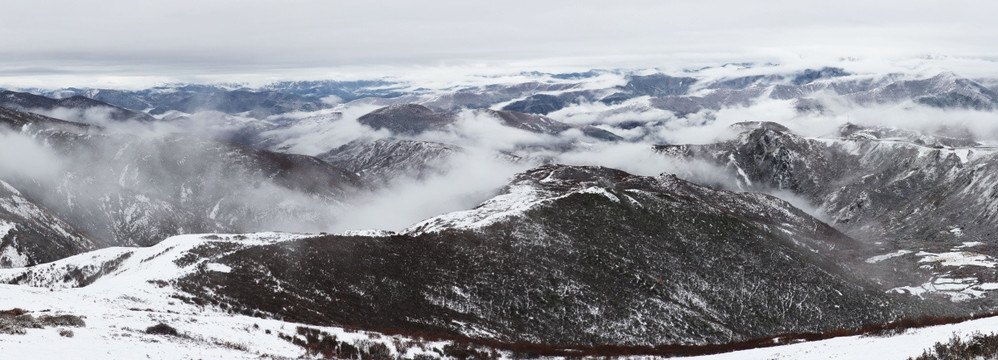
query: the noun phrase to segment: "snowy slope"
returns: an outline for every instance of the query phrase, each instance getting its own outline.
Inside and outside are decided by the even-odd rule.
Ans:
[[[937,342],[947,342],[952,336],[957,335],[965,339],[976,333],[990,334],[998,329],[998,316],[954,324],[935,326],[908,330],[898,335],[886,336],[850,336],[818,341],[740,351],[714,355],[680,358],[694,360],[746,360],[757,359],[778,360],[783,359],[792,360],[839,360],[854,359],[901,360],[919,356]]]
[[[210,263],[214,257],[196,250],[214,246],[236,248],[289,241],[306,237],[298,234],[261,233],[241,235],[188,235],[173,237],[149,248],[108,248],[29,268],[0,270],[1,282],[20,281],[28,285],[0,285],[0,309],[21,308],[36,316],[43,314],[70,314],[83,317],[86,323],[83,328],[29,329],[25,335],[0,335],[0,346],[4,358],[37,359],[96,359],[105,358],[128,359],[257,359],[261,357],[294,358],[305,355],[305,349],[278,336],[298,336],[298,324],[234,314],[216,306],[189,304],[174,297],[180,295],[168,282],[200,268],[215,271],[227,271],[226,266]],[[331,327],[308,327],[336,336],[338,340],[362,348],[382,344],[395,354],[406,353],[408,357],[446,345],[439,342],[423,343],[428,350],[399,346],[410,339]],[[145,328],[164,322],[177,329],[182,337],[146,334]],[[79,281],[66,274],[79,273],[88,276],[101,273],[100,268],[107,270],[89,285],[79,288]],[[60,329],[72,329],[74,337],[64,337],[57,334]],[[197,259],[188,264],[183,259]]]
[[[44,208],[26,198],[22,193],[5,181],[0,180],[0,267],[16,267],[32,265],[43,262],[51,261],[92,249],[96,246],[92,240],[82,235],[70,225]]]
[[[725,168],[742,190],[791,192],[837,228],[871,246],[875,251],[866,255],[867,261],[859,266],[877,269],[873,274],[890,274],[878,280],[899,292],[923,297],[929,292],[955,301],[986,300],[997,288],[989,283],[996,273],[996,252],[993,231],[998,225],[998,203],[993,185],[998,177],[998,156],[995,149],[964,139],[928,135],[901,129],[847,125],[840,128],[839,137],[809,138],[797,135],[776,123],[739,124],[746,129],[736,139],[709,145],[663,145],[656,148],[666,156],[705,159]],[[935,254],[953,260],[943,261]]]
[[[170,282],[199,269],[225,273],[233,269],[213,261],[240,248],[282,243],[307,238],[305,234],[260,233],[239,235],[189,235],[173,237],[149,248],[112,248],[99,250],[31,268],[7,269],[0,271],[0,281],[6,282],[30,275],[26,285],[0,285],[0,309],[21,308],[36,316],[69,314],[83,317],[86,326],[30,329],[23,335],[0,335],[0,348],[5,356],[36,359],[99,358],[134,359],[224,359],[295,358],[307,355],[305,349],[279,337],[284,336],[305,340],[297,331],[302,324],[235,314],[215,305],[197,305],[174,298],[185,295],[173,288]],[[947,340],[954,333],[967,336],[976,331],[986,332],[998,327],[998,318],[988,318],[957,324],[909,330],[898,336],[855,336],[690,358],[705,360],[744,359],[902,359],[919,354],[934,342]],[[391,354],[411,358],[421,354],[440,357],[450,343],[445,341],[428,341],[336,327],[306,326],[336,336],[337,341],[371,349],[383,345]],[[123,257],[116,265],[87,286],[77,288],[78,282],[66,279],[64,275],[78,269],[89,276],[98,273],[96,265],[114,263]],[[169,324],[180,332],[180,337],[148,334],[143,330],[159,323]],[[58,331],[67,329],[73,331],[73,337],[61,336]],[[501,350],[496,355],[508,359],[513,354]],[[226,248],[219,252],[202,251],[207,248]]]
[[[836,327],[855,328],[924,312],[915,301],[895,302],[899,297],[853,276],[829,260],[831,256],[850,256],[856,242],[781,200],[766,195],[733,193],[700,186],[670,176],[646,177],[600,167],[548,165],[517,175],[502,193],[474,209],[441,215],[390,236],[328,236],[240,250],[217,261],[231,268],[231,272],[198,272],[177,282],[180,287],[203,301],[225,303],[232,308],[321,325],[337,324],[398,331],[484,337],[495,341],[555,344],[699,344],[734,341],[787,332],[822,331]]]

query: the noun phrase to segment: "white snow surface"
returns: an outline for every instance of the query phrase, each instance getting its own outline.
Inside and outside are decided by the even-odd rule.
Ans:
[[[12,230],[17,226],[13,223],[9,223],[2,220],[0,220],[0,239],[2,239]]]
[[[899,250],[894,252],[886,254],[874,256],[867,259],[866,260],[867,263],[875,263],[897,257],[912,253],[914,251],[906,250]]]
[[[490,199],[471,210],[453,212],[428,219],[402,231],[402,233],[416,235],[422,233],[431,233],[453,228],[470,229],[485,227],[506,218],[518,215],[547,199],[537,188],[527,185],[514,185],[509,187],[507,192]]]
[[[29,271],[34,272],[33,286],[0,284],[0,309],[22,308],[36,317],[45,314],[69,314],[83,317],[87,326],[79,328],[51,327],[40,329],[27,329],[26,335],[0,335],[0,359],[230,359],[299,358],[306,356],[304,349],[278,337],[278,333],[293,336],[301,324],[230,314],[219,308],[189,304],[172,297],[179,292],[163,282],[179,278],[202,267],[210,271],[231,271],[228,266],[203,259],[183,268],[173,262],[195,247],[211,242],[236,242],[248,245],[261,245],[305,238],[309,235],[280,233],[259,233],[240,235],[183,235],[170,238],[154,246],[145,248],[113,248],[98,250],[30,268],[0,269],[0,283]],[[84,287],[63,279],[64,269],[86,269],[87,265],[99,265],[130,253],[117,269]],[[393,340],[408,340],[404,338],[339,328],[308,326],[336,336],[337,340],[350,343],[381,342],[397,355]],[[164,322],[177,329],[183,337],[145,334],[145,328]],[[59,336],[60,329],[73,330],[74,337]],[[444,345],[429,341],[426,348],[431,351]],[[418,348],[405,350],[410,357],[423,350]]]
[[[962,251],[957,251],[941,253],[933,253],[922,251],[915,255],[923,258],[919,260],[919,263],[939,263],[944,266],[959,267],[966,266],[995,267],[998,263],[992,258],[986,255],[972,252]]]
[[[684,358],[689,359],[706,360],[797,359],[803,360],[812,359],[832,360],[841,359],[875,359],[880,360],[903,359],[917,356],[937,342],[946,342],[955,334],[967,339],[976,332],[988,334],[998,330],[998,317],[992,317],[955,324],[935,326],[908,330],[901,334],[887,337],[867,336],[850,336],[812,342],[805,342],[774,347],[746,350],[714,355]]]
[[[477,229],[494,224],[507,218],[519,216],[536,206],[576,194],[593,194],[602,195],[614,202],[620,202],[620,198],[603,188],[594,186],[569,191],[559,195],[527,184],[517,184],[509,187],[507,192],[492,198],[470,210],[458,211],[430,218],[401,231],[402,234],[417,235],[424,233],[432,233],[450,229]]]
[[[959,302],[982,298],[990,295],[993,291],[998,290],[998,284],[983,282],[976,277],[955,277],[951,275],[951,269],[971,266],[989,268],[998,266],[998,260],[987,255],[963,250],[971,248],[982,244],[978,242],[966,242],[953,248],[948,252],[936,253],[921,251],[915,254],[923,268],[941,267],[944,272],[936,275],[924,283],[898,287],[888,290],[889,292],[907,294],[921,298],[928,293],[932,293],[949,297],[952,302]],[[898,254],[907,250],[901,250],[894,253],[876,256],[866,260],[869,264],[905,254]]]
[[[392,236],[396,234],[395,232],[386,230],[381,230],[367,229],[365,230],[348,230],[340,233],[337,235],[346,236],[354,236],[377,237],[387,237]]]
[[[577,194],[591,194],[602,195],[611,201],[619,203],[621,199],[604,188],[597,186],[581,186],[565,191],[557,191],[547,190],[535,183],[530,179],[516,180],[506,187],[505,192],[490,199],[470,210],[458,211],[430,218],[403,230],[399,233],[415,236],[424,233],[433,233],[451,229],[478,229],[491,225],[508,218],[520,216],[527,211],[539,205],[568,197]],[[562,181],[554,178],[554,173],[550,173],[546,178],[537,181],[541,184],[558,184]]]
[[[470,210],[453,212],[428,219],[401,231],[402,234],[417,235],[423,233],[432,233],[450,229],[476,229],[488,226],[507,218],[519,216],[525,212],[538,205],[577,194],[595,194],[602,195],[614,202],[620,202],[619,198],[603,188],[594,186],[576,189],[565,192],[555,192],[542,189],[528,182],[516,183],[509,186],[506,192],[490,199]],[[539,181],[542,183],[555,180],[544,179]]]

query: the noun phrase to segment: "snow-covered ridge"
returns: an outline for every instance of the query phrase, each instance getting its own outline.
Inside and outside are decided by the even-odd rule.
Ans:
[[[553,185],[557,186],[566,185],[564,181],[554,178],[555,167],[544,171],[549,171],[543,179],[537,180],[535,173],[530,176],[520,176],[508,185],[502,193],[469,210],[453,212],[428,219],[401,231],[402,234],[415,235],[438,232],[449,229],[477,229],[491,225],[508,218],[520,216],[527,211],[537,206],[577,194],[596,194],[604,196],[615,202],[620,202],[619,198],[602,187],[587,183],[571,184],[569,189],[561,191],[552,190],[549,186]]]

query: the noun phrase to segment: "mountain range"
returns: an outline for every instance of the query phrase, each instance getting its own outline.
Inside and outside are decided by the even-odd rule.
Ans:
[[[819,339],[909,324],[939,324],[995,312],[998,268],[995,129],[988,121],[998,105],[995,82],[952,74],[872,74],[831,67],[776,72],[767,65],[743,64],[675,72],[604,70],[561,74],[534,72],[444,84],[399,80],[278,82],[263,86],[177,84],[141,90],[95,89],[16,89],[0,92],[0,279],[7,297],[0,296],[1,333],[33,334],[27,318],[54,309],[94,325],[73,330],[97,343],[137,344],[159,339],[135,327],[153,319],[184,334],[192,349],[217,349],[219,356],[453,358],[546,355],[688,355],[782,343],[780,339]],[[249,335],[243,346],[209,333]],[[181,340],[165,338],[163,342],[185,354]]]

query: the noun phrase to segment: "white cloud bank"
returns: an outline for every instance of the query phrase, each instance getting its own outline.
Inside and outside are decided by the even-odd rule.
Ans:
[[[513,1],[462,1],[452,0],[363,2],[232,0],[77,1],[56,0],[43,2],[18,1],[4,4],[4,20],[0,25],[0,86],[11,84],[52,86],[53,82],[100,84],[105,87],[124,87],[138,81],[147,82],[222,79],[240,81],[246,78],[328,77],[363,72],[373,75],[458,66],[485,69],[573,67],[665,67],[710,62],[753,60],[803,65],[822,63],[845,57],[863,59],[897,59],[940,54],[962,57],[998,59],[998,24],[992,20],[998,3],[986,1],[945,2],[928,0],[876,2],[853,0],[820,3],[781,0],[764,2],[627,0],[610,3],[595,0]]]

